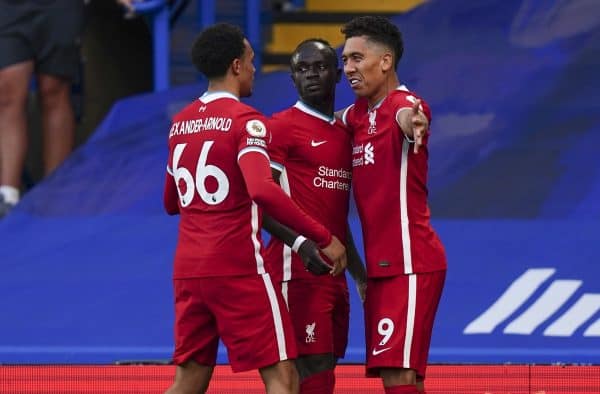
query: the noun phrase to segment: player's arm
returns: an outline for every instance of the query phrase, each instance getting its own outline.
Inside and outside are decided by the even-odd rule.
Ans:
[[[318,245],[313,241],[299,234],[290,228],[280,223],[267,214],[263,214],[263,228],[269,232],[272,236],[276,237],[289,246],[292,250],[298,254],[307,270],[316,275],[323,275],[329,273],[336,276],[340,273],[336,270],[323,259],[320,254]]]
[[[179,206],[178,202],[179,198],[177,189],[172,170],[167,165],[167,170],[164,190],[163,201],[166,212],[170,215],[174,215],[179,214]]]
[[[420,99],[415,99],[411,107],[405,107],[398,110],[396,114],[396,121],[406,137],[411,143],[414,143],[414,152],[417,153],[420,146],[423,145],[423,140],[429,129],[430,118],[424,109]]]
[[[348,258],[348,271],[355,282],[360,298],[364,302],[367,283],[367,277],[365,267],[359,254],[354,242],[350,227],[351,226],[347,225],[347,235],[346,250]]]
[[[344,108],[340,110],[334,112],[334,117],[340,120],[343,120],[343,115],[347,108]]]
[[[308,237],[315,240],[325,255],[331,259],[334,263],[346,265],[346,258],[345,249],[341,242],[323,226],[301,210],[283,191],[273,180],[270,170],[268,155],[262,148],[247,148],[238,155],[238,163],[245,181],[248,192],[251,198],[275,219],[283,224],[294,228]]]
[[[334,117],[340,120],[341,120],[344,125],[347,125],[346,117],[348,113],[348,112],[354,105],[355,104],[351,104],[351,105],[334,112]]]
[[[326,262],[320,255],[318,245],[313,241],[302,236],[290,228],[278,222],[265,212],[263,215],[263,228],[268,231],[271,235],[276,237],[291,248],[295,252],[300,256],[307,270],[316,275],[321,275],[329,273],[334,274],[334,268]],[[272,166],[272,174],[274,182],[279,183],[281,172]],[[335,272],[336,276],[340,272]]]

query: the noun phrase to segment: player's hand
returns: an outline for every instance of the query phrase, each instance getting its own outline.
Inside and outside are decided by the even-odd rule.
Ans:
[[[345,248],[338,238],[332,235],[332,241],[326,248],[322,249],[323,254],[327,256],[333,264],[333,269],[329,272],[334,276],[338,275],[343,272],[347,265],[347,258]]]
[[[301,258],[306,269],[315,275],[323,275],[328,273],[333,270],[333,266],[329,265],[321,256],[320,251],[317,244],[313,241],[309,239],[305,239],[302,243],[297,252]]]
[[[429,123],[427,118],[423,112],[420,99],[416,99],[412,106],[411,119],[410,117],[413,134],[414,144],[414,153],[418,153],[419,148],[423,143],[423,139],[426,135],[429,128]]]

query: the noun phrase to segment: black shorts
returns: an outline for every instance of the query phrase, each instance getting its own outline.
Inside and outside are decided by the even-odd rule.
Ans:
[[[0,0],[0,64],[0,68],[30,60],[34,61],[36,73],[53,75],[68,78],[72,80],[77,79],[80,66],[80,51],[84,17],[84,5],[83,0]]]

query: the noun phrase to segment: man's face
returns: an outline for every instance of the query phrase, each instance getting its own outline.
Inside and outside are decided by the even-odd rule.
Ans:
[[[385,83],[385,75],[383,67],[383,57],[387,50],[381,45],[367,40],[365,36],[349,37],[345,43],[342,55],[344,67],[344,72],[349,82],[351,87],[357,96],[370,98],[376,96],[382,89]]]
[[[325,44],[318,42],[311,42],[302,46],[293,56],[291,60],[291,76],[300,97],[305,102],[314,106],[320,103],[333,101],[336,83],[339,81],[342,71],[336,68],[336,58],[332,55],[331,50]]]
[[[254,57],[254,52],[249,42],[244,38],[244,51],[242,56],[240,59],[241,64],[240,79],[240,97],[249,97],[252,93],[255,70],[253,63]]]

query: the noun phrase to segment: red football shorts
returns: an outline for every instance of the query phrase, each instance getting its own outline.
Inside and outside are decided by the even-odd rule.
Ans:
[[[316,277],[296,279],[283,283],[283,291],[285,295],[287,285],[287,301],[296,337],[296,342],[299,355],[307,355],[333,353],[338,359],[344,356],[348,340],[349,320],[349,295],[346,281],[344,276],[334,277],[326,275]]]
[[[229,362],[234,372],[256,369],[268,366],[283,360],[296,358],[297,354],[291,322],[281,293],[275,289],[268,274],[246,276],[195,278],[174,280],[175,305],[175,348],[173,358],[174,363],[178,365],[191,359],[203,365],[215,366],[219,337],[223,342],[228,352]]]
[[[365,307],[365,320],[366,358],[367,376],[372,377],[379,376],[379,368],[408,368],[416,370],[418,376],[424,379],[426,369],[433,324],[445,280],[446,271],[440,271],[380,278],[369,278],[367,284]]]

